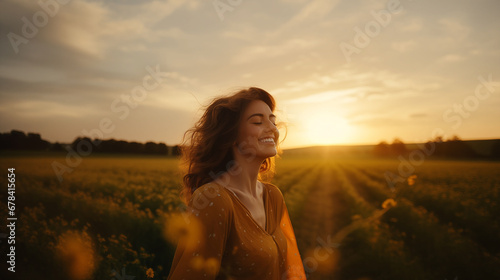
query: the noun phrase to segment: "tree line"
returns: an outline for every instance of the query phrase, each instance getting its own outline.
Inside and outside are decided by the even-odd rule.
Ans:
[[[18,150],[41,151],[58,151],[65,152],[69,149],[76,150],[80,142],[85,141],[93,145],[92,152],[101,153],[134,154],[148,154],[155,155],[176,156],[180,155],[180,145],[168,146],[164,143],[147,142],[143,143],[112,139],[91,139],[87,137],[78,137],[71,143],[67,144],[59,143],[60,142],[51,143],[41,138],[41,135],[37,133],[27,133],[17,130],[12,130],[11,132],[5,133],[0,133],[0,150]]]
[[[457,136],[454,136],[446,140],[441,136],[440,136],[428,141],[424,144],[427,150],[433,150],[431,157],[444,158],[453,158],[476,159],[484,158],[495,159],[500,159],[500,140],[495,140],[491,147],[490,152],[486,154],[480,154],[471,146],[469,142],[464,141]],[[392,157],[402,155],[406,155],[413,150],[409,149],[406,144],[398,138],[395,138],[391,144],[387,143],[386,141],[382,141],[373,147],[373,155],[381,157]]]
[[[164,143],[147,142],[143,143],[112,139],[103,140],[101,139],[91,139],[87,137],[77,137],[72,143],[66,144],[57,142],[51,143],[43,139],[39,133],[27,133],[17,130],[12,130],[11,132],[5,133],[0,133],[0,150],[18,150],[41,151],[58,151],[65,152],[69,149],[76,150],[79,145],[83,141],[93,145],[92,152],[100,153],[131,154],[143,154],[173,156],[180,156],[180,145],[168,146]],[[480,154],[472,148],[469,142],[461,140],[457,135],[445,140],[443,137],[439,136],[423,144],[429,147],[434,147],[431,157],[442,158],[458,158],[475,159],[477,158],[500,159],[500,140],[495,140],[488,155]],[[382,141],[373,147],[373,155],[380,157],[392,157],[409,154],[412,150],[409,146],[397,137],[390,143]]]

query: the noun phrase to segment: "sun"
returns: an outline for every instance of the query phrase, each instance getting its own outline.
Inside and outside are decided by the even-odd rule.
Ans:
[[[305,133],[304,137],[306,141],[313,145],[347,144],[352,141],[352,134],[353,130],[350,124],[345,118],[336,115],[332,112],[324,111],[317,111],[310,114],[304,119],[302,131]]]

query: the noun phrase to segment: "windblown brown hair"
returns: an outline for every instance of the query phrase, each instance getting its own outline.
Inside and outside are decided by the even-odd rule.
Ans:
[[[184,134],[183,143],[181,146],[181,160],[183,169],[183,186],[182,195],[185,202],[189,200],[193,192],[199,187],[217,178],[218,176],[227,171],[234,159],[232,151],[232,146],[237,138],[239,124],[242,114],[251,101],[260,100],[266,103],[274,113],[275,107],[275,100],[269,93],[262,89],[254,87],[241,90],[231,95],[222,97],[216,98],[207,106],[202,116],[195,125]],[[274,157],[265,159],[260,167],[259,178],[269,180],[274,174]]]

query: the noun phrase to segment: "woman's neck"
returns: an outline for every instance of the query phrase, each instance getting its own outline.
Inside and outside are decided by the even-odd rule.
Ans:
[[[237,190],[244,193],[248,194],[254,197],[258,197],[257,183],[260,167],[262,163],[263,159],[262,160],[255,157],[252,159],[236,154],[235,157],[235,164],[227,173],[227,179],[225,180],[227,183],[226,187]]]

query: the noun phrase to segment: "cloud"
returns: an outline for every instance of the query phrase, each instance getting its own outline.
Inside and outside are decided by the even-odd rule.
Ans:
[[[357,88],[353,88],[334,90],[323,92],[318,93],[296,98],[286,100],[286,103],[290,104],[294,104],[314,103],[318,104],[329,101],[333,100],[337,100],[341,102],[350,101],[354,100],[352,98],[357,98],[364,95],[366,92],[371,90],[371,88],[365,87],[359,87]]]
[[[451,62],[456,62],[464,60],[464,57],[456,54],[449,54],[445,55],[438,60],[438,62],[444,63]]]
[[[241,64],[245,63],[254,62],[258,60],[263,60],[271,58],[275,58],[281,56],[292,55],[293,53],[297,53],[305,51],[315,46],[318,43],[312,40],[295,39],[291,39],[286,41],[279,44],[269,45],[256,45],[248,47],[243,48],[240,52],[233,57],[232,61],[237,64]]]
[[[410,114],[409,117],[411,119],[418,119],[427,118],[429,115],[426,113],[412,113],[414,114]]]
[[[391,44],[391,48],[397,51],[402,53],[407,52],[414,50],[417,46],[417,44],[415,40],[408,40],[404,41],[400,41],[392,42]]]
[[[2,108],[0,108],[0,113],[9,118],[15,117],[30,118],[40,118],[63,117],[79,118],[85,116],[93,115],[101,112],[89,106],[82,106],[79,104],[70,103],[62,101],[25,100],[20,100],[13,102],[4,102]]]
[[[402,32],[418,32],[422,30],[424,25],[423,20],[422,18],[417,18],[413,17],[398,25],[399,30]],[[400,20],[403,21],[405,20]]]
[[[130,7],[126,5],[120,6],[113,2],[73,0],[67,4],[59,6],[53,16],[48,18],[48,24],[39,28],[37,35],[30,39],[28,44],[19,46],[19,53],[15,54],[9,42],[2,39],[0,59],[0,78],[9,83],[9,87],[4,89],[4,95],[17,93],[39,98],[53,96],[84,94],[89,100],[100,101],[103,95],[114,95],[121,90],[125,90],[139,82],[146,73],[145,66],[158,64],[159,57],[155,57],[155,50],[149,45],[156,41],[186,37],[185,33],[177,27],[161,28],[154,25],[160,20],[171,15],[183,6],[193,9],[189,1],[149,1]],[[5,0],[1,5],[9,10],[10,16],[3,17],[5,10],[0,8],[2,15],[0,21],[2,30],[22,35],[23,22],[20,18],[25,17],[31,20],[34,13],[43,11],[36,1],[20,0]],[[184,79],[184,77],[172,70],[171,79]],[[141,59],[129,55],[139,53],[144,53]],[[163,64],[161,69],[167,68]],[[130,12],[136,10],[135,14]],[[33,84],[28,85],[22,82]]]
[[[442,31],[447,34],[449,38],[454,38],[458,41],[461,41],[467,38],[469,34],[471,29],[455,18],[443,18],[438,21],[439,24]]]
[[[388,127],[401,126],[405,124],[405,121],[401,119],[392,117],[391,116],[369,115],[364,115],[360,116],[352,116],[350,119],[350,123],[354,125],[373,127]]]
[[[184,6],[187,6],[194,10],[198,5],[197,1],[177,0],[169,0],[165,1],[155,0],[153,1],[147,1],[142,4],[140,8],[139,18],[143,21],[145,21],[150,24],[152,23],[156,23],[166,17],[170,16],[176,11]]]
[[[310,21],[311,20],[316,21],[322,19],[330,13],[336,6],[340,1],[338,0],[315,0],[311,1],[308,1],[306,6],[302,8],[299,12],[284,25],[283,28],[290,28],[295,26],[306,21]]]
[[[0,96],[3,106],[2,116],[9,116],[7,110],[19,110],[15,129],[24,129],[36,123],[48,130],[48,125],[33,119],[46,113],[45,123],[60,125],[63,119],[77,120],[73,112],[99,118],[108,113],[111,101],[131,91],[147,74],[146,67],[159,65],[161,70],[168,73],[161,88],[154,90],[133,114],[148,112],[150,119],[164,111],[184,112],[181,117],[187,117],[214,95],[226,93],[231,89],[256,85],[270,91],[280,103],[287,104],[291,114],[301,115],[304,105],[314,109],[319,104],[326,108],[339,104],[335,109],[346,115],[363,116],[389,122],[391,118],[427,124],[431,118],[418,117],[418,112],[425,112],[431,116],[440,116],[443,106],[462,101],[455,96],[469,96],[478,82],[476,76],[498,73],[498,65],[491,62],[500,59],[500,38],[496,36],[499,19],[496,13],[497,1],[486,0],[482,5],[447,0],[434,3],[419,1],[403,3],[405,11],[392,17],[390,25],[385,26],[348,65],[338,46],[341,41],[354,42],[354,27],[363,28],[373,17],[371,12],[386,8],[386,2],[372,2],[283,0],[264,5],[254,1],[244,1],[220,21],[210,1],[184,0],[113,1],[73,0],[61,6],[58,13],[26,44],[21,44],[17,55],[6,36],[9,32],[22,33],[23,17],[30,19],[41,9],[36,0],[2,0],[0,4],[0,31],[4,36],[0,43]],[[493,102],[486,102],[473,116],[492,112],[492,118],[497,116]],[[66,127],[85,127],[84,118]],[[122,138],[128,138],[124,128]],[[475,117],[467,120],[474,124]]]

